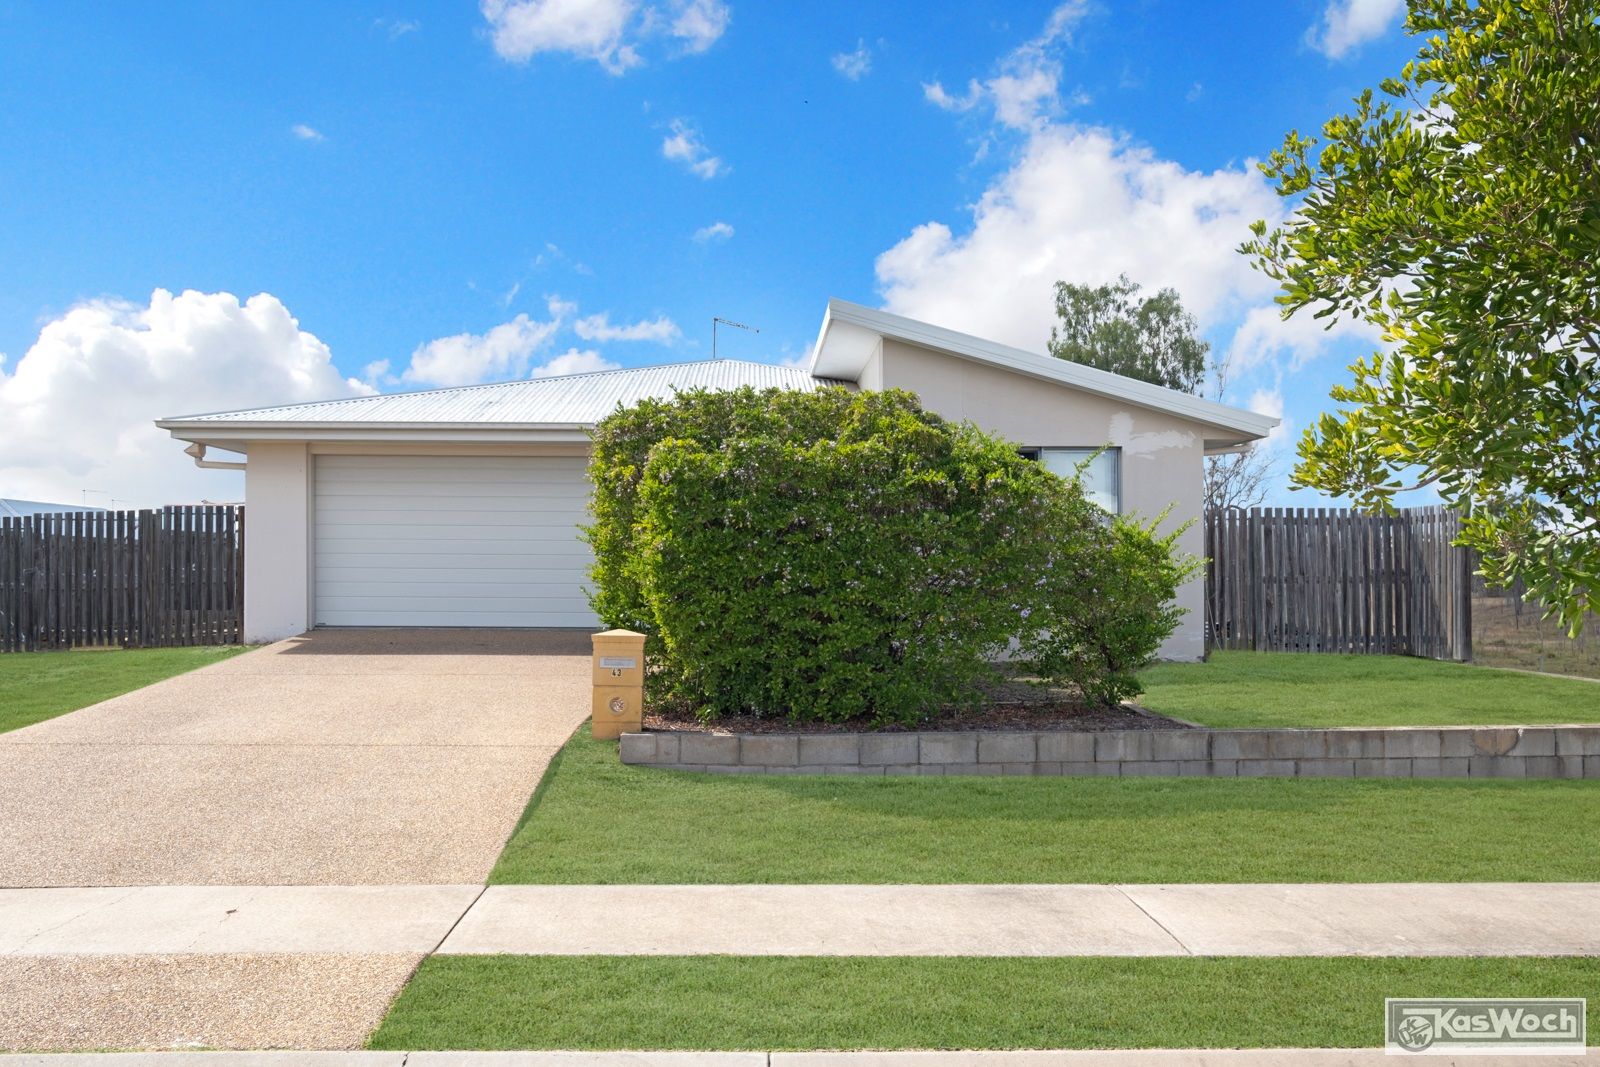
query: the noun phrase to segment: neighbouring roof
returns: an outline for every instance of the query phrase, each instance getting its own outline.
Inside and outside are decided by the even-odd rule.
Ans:
[[[1233,432],[1245,440],[1261,439],[1279,424],[1279,419],[1043,354],[1031,352],[834,298],[829,303],[808,370],[816,375],[857,381],[884,338],[894,339],[1142,407],[1162,411]]]
[[[13,518],[45,514],[74,513],[95,513],[104,512],[103,508],[78,505],[61,504],[5,498],[0,498],[0,517]]]
[[[678,392],[699,388],[723,390],[745,386],[808,391],[842,383],[813,377],[808,370],[746,361],[715,360],[584,373],[482,385],[370,396],[238,411],[171,417],[157,422],[163,428],[328,426],[350,424],[389,426],[447,426],[590,427],[616,409],[649,398],[668,398]]]

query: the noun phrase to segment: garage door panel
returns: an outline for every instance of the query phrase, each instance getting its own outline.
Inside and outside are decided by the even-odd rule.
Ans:
[[[547,502],[586,501],[589,497],[589,485],[574,478],[573,482],[515,482],[499,478],[485,482],[407,482],[398,479],[393,482],[371,483],[367,485],[351,485],[339,491],[339,498],[381,506],[391,498],[430,498],[440,496],[458,501],[499,501],[501,494],[509,485],[517,491],[518,499]]]
[[[402,627],[428,626],[433,627],[500,627],[513,628],[529,626],[524,620],[526,613],[519,611],[499,613],[476,610],[465,612],[434,611],[429,614],[429,621],[423,624],[416,621],[415,613],[409,610],[385,612],[372,610],[350,611],[335,610],[319,616],[319,626]],[[556,621],[538,624],[553,627],[589,627],[594,625],[592,616],[586,621],[575,616],[569,621]]]
[[[386,575],[394,568],[401,567],[414,570],[425,569],[434,574],[484,573],[512,575],[522,573],[559,575],[568,578],[575,574],[584,574],[591,561],[586,553],[575,551],[570,553],[530,556],[523,560],[521,566],[511,566],[493,557],[473,557],[437,564],[437,557],[427,553],[363,555],[359,554],[334,553],[318,563],[318,576],[328,579],[375,574]]]
[[[318,457],[320,464],[330,469],[358,469],[363,472],[378,470],[408,470],[432,466],[452,469],[467,459],[473,464],[472,471],[484,471],[496,469],[525,473],[529,470],[527,464],[532,457],[513,455],[412,455],[396,453],[392,454],[325,454]],[[566,469],[583,470],[587,458],[580,456],[550,457],[546,461],[562,462],[577,465]]]
[[[318,461],[336,459],[357,461],[330,465],[319,462],[319,468],[334,476],[349,474],[359,477],[364,484],[376,487],[406,486],[416,483],[435,485],[477,485],[490,486],[515,485],[533,488],[550,485],[587,486],[586,469],[581,461],[545,459],[539,462],[572,464],[568,468],[557,471],[531,471],[526,468],[529,458],[500,459],[485,457],[471,457],[479,465],[468,469],[459,464],[467,457],[323,457]],[[379,466],[366,461],[377,458],[392,459],[392,465]]]
[[[390,525],[407,521],[425,525],[462,525],[469,521],[505,521],[509,517],[540,525],[560,524],[573,525],[583,520],[587,513],[586,507],[570,500],[543,503],[519,501],[498,503],[480,498],[436,499],[432,501],[418,498],[410,501],[388,501],[372,506],[349,500],[324,500],[318,516],[319,523],[326,525],[376,521]]]
[[[471,504],[475,503],[514,502],[521,506],[587,506],[589,493],[586,483],[554,484],[547,482],[520,484],[504,480],[497,480],[485,483],[476,483],[460,481],[410,484],[400,482],[382,485],[355,485],[335,491],[338,499],[361,505],[388,506],[405,506],[418,499]]]
[[[531,611],[542,611],[548,609],[547,598],[529,596],[523,597],[506,597],[489,600],[468,596],[434,596],[425,598],[393,597],[351,597],[347,603],[341,602],[343,610],[353,612],[361,611],[415,613],[419,611],[464,613],[479,612],[489,615],[524,614]],[[485,625],[504,625],[503,619]]]
[[[428,566],[439,562],[437,553],[441,551],[459,551],[463,543],[457,539],[431,538],[409,538],[390,541],[379,538],[318,538],[318,549],[333,555],[379,555],[388,553],[429,556],[432,562],[419,563],[397,563],[398,566]],[[475,557],[492,557],[507,553],[518,554],[528,543],[526,538],[507,537],[469,542]],[[562,546],[538,547],[527,555],[579,559],[586,565],[590,557],[587,547],[573,536],[572,547]]]
[[[363,519],[390,522],[407,519],[432,525],[472,515],[512,515],[537,522],[580,523],[587,510],[569,498],[546,501],[496,501],[484,498],[438,498],[433,507],[450,508],[450,516],[428,512],[418,515],[418,497],[402,502],[383,496],[371,504],[353,499],[338,501],[324,501],[317,515],[318,522],[327,523],[359,522]]]
[[[587,521],[588,483],[582,458],[504,457],[319,456],[316,461],[314,500],[316,617],[320,625],[473,626],[592,626],[596,622],[582,589],[592,557],[578,527]]]
[[[557,517],[524,516],[512,513],[468,511],[456,516],[434,516],[428,521],[421,521],[409,515],[396,514],[392,520],[385,520],[382,514],[368,515],[346,513],[346,519],[333,516],[317,523],[317,529],[335,539],[347,536],[418,538],[459,541],[480,539],[485,531],[496,531],[495,536],[518,538],[528,531],[557,532],[577,537],[579,524],[575,516]]]
[[[495,599],[507,597],[567,597],[576,595],[569,576],[556,573],[527,573],[516,576],[497,577],[481,571],[455,577],[436,576],[407,583],[404,589],[397,590],[392,583],[379,579],[344,578],[323,581],[324,593],[342,598],[375,597],[418,601],[438,597],[465,597],[479,599]]]

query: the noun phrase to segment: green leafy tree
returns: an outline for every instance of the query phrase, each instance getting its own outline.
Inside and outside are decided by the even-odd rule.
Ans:
[[[1482,552],[1484,575],[1497,586],[1521,581],[1575,632],[1595,600],[1600,553],[1600,232],[1600,0],[1411,0],[1407,28],[1427,38],[1414,61],[1325,125],[1320,140],[1292,133],[1262,168],[1284,196],[1302,198],[1287,224],[1270,232],[1263,222],[1241,249],[1282,286],[1284,313],[1357,317],[1377,327],[1389,348],[1352,364],[1353,381],[1331,393],[1342,409],[1322,416],[1303,438],[1295,481],[1386,511],[1397,494],[1428,483],[1467,514],[1462,541]]]
[[[1052,330],[1050,350],[1055,357],[1190,393],[1210,392],[1214,399],[1222,400],[1228,377],[1226,359],[1212,367],[1208,383],[1206,360],[1209,344],[1196,336],[1197,321],[1183,309],[1178,292],[1168,287],[1147,298],[1139,299],[1141,287],[1122,274],[1116,283],[1098,286],[1056,283],[1056,308],[1060,324]],[[1257,507],[1264,499],[1277,470],[1270,454],[1257,446],[1241,452],[1207,457],[1205,465],[1205,508]]]
[[[1052,329],[1049,350],[1053,356],[1185,392],[1196,393],[1205,375],[1208,344],[1196,337],[1197,321],[1183,309],[1178,293],[1169,287],[1141,299],[1141,287],[1122,274],[1116,282],[1098,286],[1076,285],[1062,281],[1056,284],[1056,310],[1061,323]]]

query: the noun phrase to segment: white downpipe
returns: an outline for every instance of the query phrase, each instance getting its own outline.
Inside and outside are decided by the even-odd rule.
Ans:
[[[197,442],[185,449],[185,453],[191,457],[198,468],[209,469],[244,471],[248,465],[244,462],[214,461],[205,459],[208,446]]]

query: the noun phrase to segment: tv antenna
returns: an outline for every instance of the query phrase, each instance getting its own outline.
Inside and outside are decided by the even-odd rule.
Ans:
[[[713,317],[713,350],[712,359],[717,361],[717,328],[718,324],[726,325],[750,332],[759,334],[759,329],[745,324],[719,317]]]

